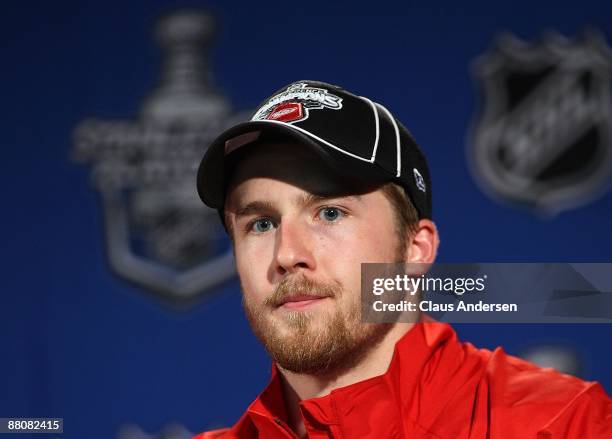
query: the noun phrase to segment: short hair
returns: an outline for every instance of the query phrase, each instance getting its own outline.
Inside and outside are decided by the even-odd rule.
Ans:
[[[400,253],[405,255],[407,248],[407,244],[408,238],[414,235],[418,229],[419,215],[414,205],[408,196],[404,188],[395,183],[390,182],[385,184],[380,188],[385,196],[391,204],[394,213],[394,217],[397,235],[400,242]]]

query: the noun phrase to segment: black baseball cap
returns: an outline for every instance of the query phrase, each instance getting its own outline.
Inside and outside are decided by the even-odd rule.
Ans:
[[[383,106],[368,99],[351,93],[337,86],[318,81],[302,80],[283,87],[263,102],[250,120],[230,128],[217,137],[207,150],[199,166],[197,177],[197,188],[199,196],[207,206],[223,211],[225,200],[225,191],[229,176],[229,170],[226,165],[237,152],[271,135],[283,135],[312,148],[328,166],[342,175],[368,183],[381,184],[393,181],[404,188],[421,218],[431,219],[431,181],[426,158],[408,130]]]

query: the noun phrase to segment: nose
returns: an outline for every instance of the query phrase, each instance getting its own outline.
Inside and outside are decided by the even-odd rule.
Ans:
[[[277,232],[277,239],[275,253],[275,270],[279,275],[293,274],[302,271],[314,270],[316,265],[314,255],[312,251],[311,240],[307,229],[307,225],[298,223],[297,221],[291,222],[287,220],[281,223]]]

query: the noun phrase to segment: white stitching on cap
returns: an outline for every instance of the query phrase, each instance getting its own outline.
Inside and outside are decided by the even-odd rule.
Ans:
[[[365,97],[361,96],[359,97],[361,98],[368,102],[371,107],[372,107],[374,114],[376,130],[376,134],[375,139],[372,156],[371,159],[374,163],[376,156],[379,139],[379,120],[378,111],[374,103],[369,99]]]
[[[400,141],[399,130],[394,118],[388,110],[382,105],[378,104],[384,111],[390,119],[393,125],[395,132],[396,139],[397,159],[397,172],[396,177],[401,177],[401,158]]]
[[[328,146],[341,152],[347,155],[355,158],[369,163],[373,163],[373,159],[366,159],[357,155],[350,153],[339,147],[334,145],[302,128],[291,124],[280,121],[274,120],[258,120],[257,123],[262,122],[282,125],[289,128],[299,131],[323,143]]]

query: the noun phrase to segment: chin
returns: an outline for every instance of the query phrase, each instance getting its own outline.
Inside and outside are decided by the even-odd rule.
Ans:
[[[276,326],[283,332],[290,334],[295,334],[296,331],[302,331],[306,330],[309,332],[323,330],[330,324],[332,317],[329,312],[309,310],[307,311],[283,311],[275,320]]]

